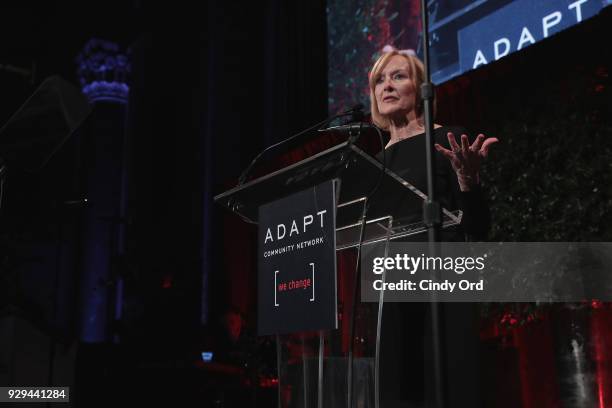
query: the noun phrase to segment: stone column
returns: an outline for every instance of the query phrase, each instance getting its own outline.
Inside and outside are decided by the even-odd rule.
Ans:
[[[130,66],[126,53],[121,52],[117,44],[93,38],[86,45],[76,61],[78,65],[78,76],[84,93],[92,105],[92,112],[83,130],[81,138],[81,172],[83,191],[88,203],[84,212],[82,239],[82,265],[80,306],[81,316],[80,337],[83,342],[94,343],[117,341],[112,331],[112,323],[121,319],[122,299],[122,282],[117,266],[124,247],[124,237],[127,184],[125,122],[129,88],[128,81]]]

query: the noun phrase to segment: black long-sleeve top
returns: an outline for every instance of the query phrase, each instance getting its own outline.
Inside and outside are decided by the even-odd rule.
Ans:
[[[489,210],[480,187],[476,186],[470,192],[461,192],[459,186],[456,174],[451,165],[449,160],[436,150],[436,187],[437,199],[443,207],[452,211],[458,209],[464,211],[460,227],[443,231],[440,238],[445,241],[470,240],[485,240],[488,232],[490,220]],[[426,139],[424,133],[397,142],[387,148],[383,154],[388,168],[426,194],[427,190],[426,155],[425,144]],[[451,126],[443,126],[434,130],[434,136],[436,143],[450,149],[447,137],[448,132],[452,132],[460,144],[461,134],[467,134],[464,128]],[[422,212],[415,213],[415,219],[422,218]],[[376,156],[381,162],[383,158],[382,152]]]

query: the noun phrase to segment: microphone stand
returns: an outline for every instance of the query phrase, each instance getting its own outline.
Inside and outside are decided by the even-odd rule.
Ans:
[[[436,256],[439,252],[439,232],[441,224],[441,211],[440,204],[436,201],[435,182],[435,161],[433,117],[433,110],[434,88],[431,82],[429,50],[429,29],[427,1],[421,0],[422,35],[425,75],[424,82],[421,86],[421,94],[423,102],[426,146],[427,198],[424,203],[423,212],[424,222],[428,229],[429,256]],[[436,292],[432,290],[430,299],[431,311],[432,344],[433,352],[434,395],[433,407],[444,408],[445,404],[444,381],[444,367],[442,359],[442,347],[440,333],[440,310]],[[434,280],[439,281],[439,272],[434,270]]]

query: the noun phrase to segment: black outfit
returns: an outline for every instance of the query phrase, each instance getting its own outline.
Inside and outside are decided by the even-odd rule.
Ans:
[[[430,305],[426,303],[384,303],[381,339],[381,401],[383,407],[402,406],[416,407],[427,406],[432,397],[431,324]],[[442,303],[440,308],[441,312],[442,338],[445,357],[446,391],[449,406],[479,406],[478,385],[478,330],[477,309],[475,304]],[[440,236],[441,241],[484,240],[489,226],[489,212],[480,187],[468,192],[460,192],[456,175],[447,158],[436,151],[436,185],[437,199],[444,208],[451,210],[461,209],[463,213],[462,223],[458,226],[442,230]],[[425,135],[420,134],[396,143],[384,151],[386,166],[427,195]],[[435,142],[450,149],[447,137],[447,132],[453,132],[459,144],[461,135],[468,132],[458,127],[441,127],[434,130]],[[419,207],[413,214],[414,222],[422,220],[422,211]],[[410,241],[427,241],[427,234],[420,234],[415,237],[411,237]],[[376,157],[382,161],[382,152]]]
[[[441,241],[464,241],[466,235],[469,240],[483,240],[486,236],[489,226],[489,211],[479,186],[468,192],[460,191],[456,175],[448,159],[440,153],[436,153],[436,187],[437,199],[444,208],[451,210],[461,209],[463,213],[461,228],[444,231],[441,237]],[[427,182],[425,148],[425,134],[420,134],[395,143],[385,150],[384,157],[388,168],[412,184],[427,195]],[[464,128],[444,126],[434,130],[434,136],[435,142],[450,149],[447,137],[448,132],[452,132],[460,145],[460,135],[467,133]],[[422,220],[422,213],[419,208],[414,215],[414,221]],[[381,162],[383,158],[382,151],[376,156]]]

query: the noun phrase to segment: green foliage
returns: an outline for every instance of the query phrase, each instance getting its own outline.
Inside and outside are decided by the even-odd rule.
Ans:
[[[560,74],[553,73],[548,77],[541,71],[533,82],[526,83],[515,79],[511,85],[497,84],[486,99],[495,101],[484,114],[488,135],[499,135],[500,143],[493,148],[482,169],[482,182],[489,200],[492,222],[489,241],[547,242],[612,241],[612,106],[609,102],[612,98],[607,64],[594,64],[590,66],[571,66]],[[581,306],[574,304],[488,303],[481,305],[482,324],[493,323],[499,327],[513,328],[538,320],[546,311]]]
[[[517,116],[501,122],[496,126],[502,142],[495,147],[483,167],[483,184],[488,192],[493,222],[490,237],[491,241],[612,241],[612,128],[609,118],[609,87],[598,82],[607,81],[607,75],[588,76],[572,81],[570,89],[542,90],[534,96],[548,103],[530,109],[519,106]]]

